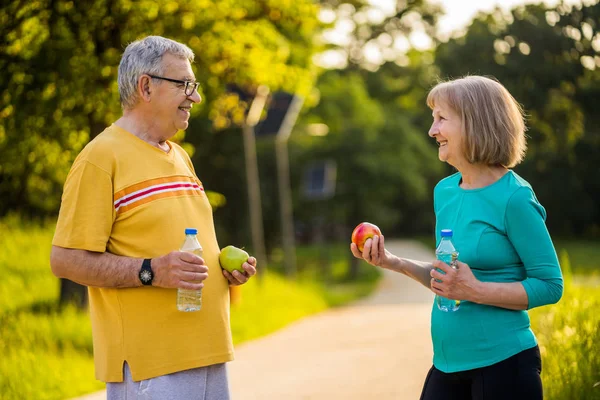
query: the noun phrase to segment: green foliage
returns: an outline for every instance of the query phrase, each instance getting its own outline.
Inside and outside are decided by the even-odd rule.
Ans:
[[[542,356],[543,368],[542,375],[545,398],[550,400],[577,399],[585,400],[598,398],[600,394],[600,354],[597,350],[597,344],[600,339],[600,286],[573,284],[567,272],[565,290],[562,300],[558,304],[530,311],[532,326],[538,340]],[[568,253],[564,252],[561,257],[561,266],[569,265]],[[596,258],[596,268],[598,263]]]
[[[381,13],[381,7],[376,7],[378,2],[366,0],[354,0],[348,1],[322,0],[322,8],[327,11],[334,11],[336,15],[335,22],[345,24],[343,30],[349,30],[348,34],[349,40],[340,40],[338,44],[328,46],[335,50],[340,51],[347,55],[350,70],[361,69],[374,71],[385,62],[405,61],[406,57],[403,50],[398,49],[392,45],[395,40],[401,41],[408,38],[412,31],[422,31],[434,38],[437,30],[436,23],[442,12],[439,4],[424,0],[395,1],[395,12]],[[370,57],[366,57],[365,48],[369,48]]]
[[[74,158],[86,143],[119,117],[120,111],[116,76],[119,60],[125,46],[136,39],[149,35],[164,35],[189,45],[197,55],[195,65],[197,78],[202,83],[201,94],[205,100],[203,109],[195,108],[192,126],[227,127],[235,116],[240,117],[240,104],[223,90],[227,83],[234,83],[250,89],[260,84],[267,84],[274,90],[281,87],[306,95],[312,88],[316,74],[310,60],[316,49],[311,37],[320,24],[316,18],[317,6],[310,1],[257,0],[235,1],[175,0],[160,2],[146,0],[134,3],[128,0],[41,1],[24,1],[14,0],[0,5],[0,35],[7,39],[0,44],[0,167],[0,216],[13,209],[26,214],[49,215],[58,211],[62,186]]]

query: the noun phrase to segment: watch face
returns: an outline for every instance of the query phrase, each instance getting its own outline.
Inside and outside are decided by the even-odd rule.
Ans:
[[[147,283],[151,281],[152,279],[152,275],[151,271],[147,270],[142,270],[140,273],[140,278],[143,283]]]

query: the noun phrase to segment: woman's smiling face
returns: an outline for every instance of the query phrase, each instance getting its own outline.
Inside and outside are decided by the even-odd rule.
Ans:
[[[464,152],[464,147],[463,143],[464,137],[461,118],[455,111],[442,101],[437,101],[432,111],[433,119],[433,123],[428,133],[430,137],[434,138],[439,146],[438,155],[440,161],[446,162],[455,167],[467,161]]]

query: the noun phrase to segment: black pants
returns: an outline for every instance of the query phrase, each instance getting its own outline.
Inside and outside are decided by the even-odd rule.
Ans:
[[[431,368],[426,378],[420,400],[543,400],[543,393],[541,379],[541,360],[539,348],[537,347],[525,350],[507,359],[490,366],[452,373],[445,373],[434,367]]]

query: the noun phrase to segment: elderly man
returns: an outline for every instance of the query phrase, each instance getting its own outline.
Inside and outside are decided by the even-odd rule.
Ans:
[[[89,287],[89,293],[97,379],[107,382],[108,399],[150,398],[171,399],[229,399],[229,393],[225,363],[234,357],[229,321],[229,286],[243,284],[256,273],[256,261],[252,256],[243,265],[244,273],[220,271],[218,258],[219,252],[210,205],[189,157],[181,147],[169,140],[180,130],[187,128],[191,107],[201,101],[191,64],[195,56],[187,46],[162,37],[151,36],[127,45],[119,66],[118,79],[123,115],[85,147],[74,162],[66,181],[52,249],[51,264],[55,276],[69,279]],[[203,306],[199,312],[179,312],[176,305],[177,288],[195,290],[203,288]],[[198,238],[204,250],[203,257],[177,250],[184,240],[184,229],[198,228]]]

